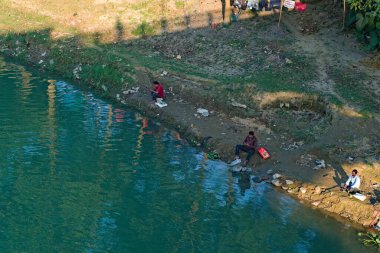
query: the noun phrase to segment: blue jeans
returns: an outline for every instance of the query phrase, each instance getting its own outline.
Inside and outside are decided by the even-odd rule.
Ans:
[[[157,93],[152,91],[151,93],[152,99],[152,100],[157,101],[157,97],[158,99],[159,97]]]
[[[246,146],[242,145],[236,145],[235,150],[235,156],[241,157],[240,156],[240,151],[246,152],[247,154],[246,161],[248,162],[253,155],[254,155],[255,151],[255,149],[254,148],[250,148]]]

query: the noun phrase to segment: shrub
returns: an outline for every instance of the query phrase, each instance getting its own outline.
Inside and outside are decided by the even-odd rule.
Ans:
[[[348,26],[355,26],[356,32],[359,39],[368,43],[368,49],[372,50],[376,49],[380,47],[380,0],[347,0],[351,10],[348,21]]]
[[[374,246],[380,248],[380,236],[378,234],[374,233],[366,232],[368,233],[358,233],[359,239],[364,245],[369,246]]]

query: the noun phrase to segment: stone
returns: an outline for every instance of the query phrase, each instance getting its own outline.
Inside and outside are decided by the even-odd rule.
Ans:
[[[138,92],[140,87],[131,87],[133,88],[123,91],[123,94],[130,94],[137,93]]]
[[[238,107],[246,109],[247,107],[247,105],[235,102],[232,102],[231,105],[235,107]]]
[[[269,175],[273,174],[273,169],[272,171],[271,169],[267,171],[268,176]]]
[[[241,172],[245,172],[249,173],[252,172],[250,167],[247,167],[241,166],[240,169]]]
[[[73,70],[73,75],[75,79],[80,79],[79,72],[80,72],[82,71],[81,64],[78,64]]]
[[[176,58],[176,59],[180,60],[182,58],[181,55],[177,55]]]
[[[252,181],[255,183],[261,183],[263,181],[260,177],[254,176],[253,178],[252,176]]]
[[[322,192],[321,187],[317,186],[314,191],[314,193],[318,195],[321,194],[321,190]]]
[[[287,64],[292,64],[293,63],[290,59],[286,58],[285,61]]]
[[[317,206],[319,206],[321,203],[321,201],[316,201],[312,203],[312,205]]]
[[[285,180],[285,181],[287,185],[291,185],[295,183],[291,180]]]
[[[303,194],[305,194],[307,191],[308,190],[304,187],[302,187],[298,190]]]
[[[279,179],[275,179],[270,182],[275,186],[278,187],[282,186],[282,185]]]
[[[274,179],[278,179],[282,177],[283,176],[277,173],[273,175],[272,178]]]
[[[289,189],[289,187],[284,185],[282,187],[283,191],[284,189],[285,191]]]
[[[315,163],[318,168],[322,169],[326,168],[326,166],[325,161],[321,159],[317,159],[316,161],[315,159]]]

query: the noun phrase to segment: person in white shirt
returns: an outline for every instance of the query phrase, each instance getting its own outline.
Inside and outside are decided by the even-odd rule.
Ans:
[[[360,191],[360,186],[361,182],[360,178],[356,169],[354,169],[346,182],[342,187],[342,189],[347,191],[351,193],[361,192]]]

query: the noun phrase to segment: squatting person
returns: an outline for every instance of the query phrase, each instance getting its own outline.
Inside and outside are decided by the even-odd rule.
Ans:
[[[245,139],[243,143],[243,145],[236,145],[235,148],[235,160],[230,164],[233,166],[238,164],[241,163],[240,155],[240,151],[247,153],[247,156],[245,161],[243,164],[243,166],[247,166],[251,157],[252,157],[257,149],[257,139],[255,136],[253,131],[250,131],[248,135]]]

